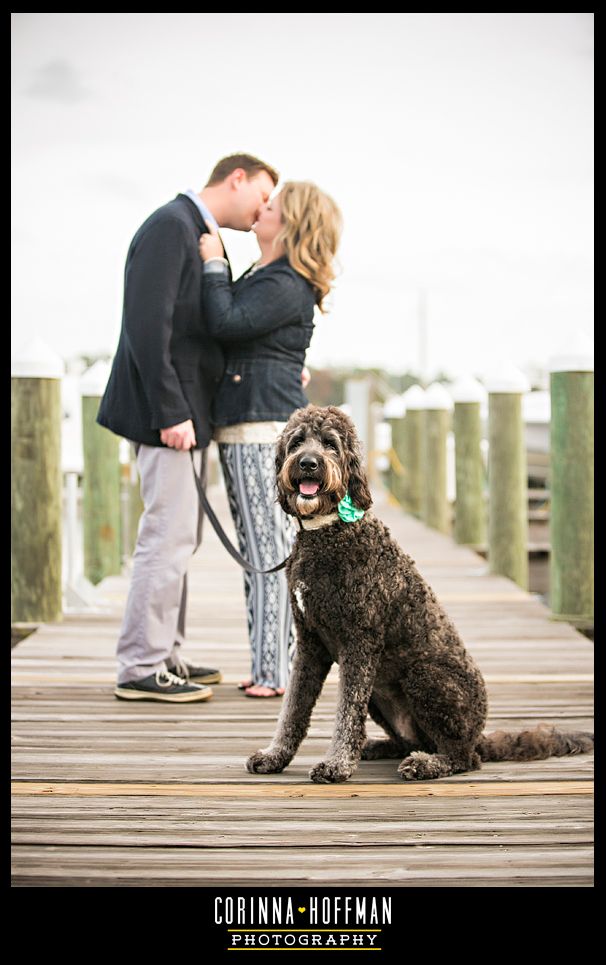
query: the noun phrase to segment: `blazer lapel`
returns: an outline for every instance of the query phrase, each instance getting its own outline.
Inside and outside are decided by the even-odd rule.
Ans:
[[[192,199],[185,194],[179,193],[177,197],[184,200],[187,204],[190,211],[193,217],[195,224],[198,229],[200,234],[208,233],[208,228],[200,210]],[[233,275],[230,261],[219,230],[219,235],[223,250],[223,255],[227,261],[230,281],[233,279]]]

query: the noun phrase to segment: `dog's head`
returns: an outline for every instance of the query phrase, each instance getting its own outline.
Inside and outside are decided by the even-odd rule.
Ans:
[[[348,493],[355,506],[362,510],[369,509],[372,501],[361,459],[360,446],[354,423],[342,410],[334,406],[320,407],[310,405],[293,413],[277,442],[276,465],[278,496],[280,504],[286,513],[303,517],[326,515],[335,511],[341,499]]]

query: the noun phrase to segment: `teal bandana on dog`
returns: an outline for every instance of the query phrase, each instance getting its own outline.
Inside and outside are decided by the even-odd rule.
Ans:
[[[348,492],[343,499],[339,503],[337,509],[338,514],[341,520],[349,523],[359,521],[364,515],[364,511],[357,508],[353,503]]]

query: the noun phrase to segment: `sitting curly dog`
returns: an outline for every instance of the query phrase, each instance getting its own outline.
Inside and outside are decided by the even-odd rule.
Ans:
[[[312,782],[342,782],[351,777],[360,759],[401,758],[398,770],[403,780],[433,779],[480,768],[481,761],[541,759],[592,750],[593,734],[562,733],[545,726],[515,735],[502,732],[483,735],[487,712],[486,684],[453,625],[409,556],[398,546],[383,523],[368,511],[372,501],[362,465],[354,423],[338,408],[309,406],[294,412],[278,441],[276,460],[279,502],[286,513],[298,518],[300,528],[287,568],[291,602],[297,629],[298,643],[292,673],[275,735],[269,747],[250,756],[246,768],[253,773],[279,773],[291,762],[306,734],[312,711],[333,661],[340,667],[338,705],[334,734],[326,757],[309,771]],[[388,736],[379,740],[366,739],[365,726],[367,712]]]

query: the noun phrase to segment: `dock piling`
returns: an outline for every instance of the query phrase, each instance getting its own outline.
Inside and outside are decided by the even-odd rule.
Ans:
[[[594,596],[594,451],[593,433],[594,425],[594,378],[593,347],[581,336],[569,349],[567,354],[552,358],[550,366],[551,418],[550,448],[551,452],[551,548],[550,571],[550,607],[555,618],[566,620],[582,628],[593,626]]]
[[[429,386],[425,393],[423,407],[423,434],[421,451],[423,480],[422,501],[422,518],[427,525],[445,534],[450,533],[451,528],[450,509],[447,486],[447,439],[451,422],[452,400],[446,389],[437,382]]]
[[[489,396],[489,466],[488,559],[490,571],[508,577],[524,589],[528,588],[527,464],[522,413],[522,394],[529,389],[528,381],[522,372],[512,366],[504,365],[487,379],[486,386]]]
[[[61,382],[64,372],[64,362],[43,342],[37,338],[11,363],[11,454],[12,462],[11,485],[12,532],[11,547],[11,623],[38,623],[59,621],[62,615],[62,559]]]
[[[120,483],[119,438],[96,423],[96,418],[100,402],[109,374],[109,364],[98,360],[82,377],[81,385],[84,465],[83,490],[84,544],[84,574],[95,586],[106,576],[121,573],[120,528]]]
[[[486,391],[478,381],[472,378],[462,378],[457,381],[451,391],[454,402],[454,411],[453,422],[455,442],[455,463],[456,485],[454,536],[457,543],[480,546],[486,542],[486,531],[485,476],[481,447],[482,437],[481,414],[481,405],[486,401]]]

